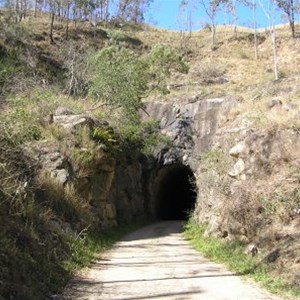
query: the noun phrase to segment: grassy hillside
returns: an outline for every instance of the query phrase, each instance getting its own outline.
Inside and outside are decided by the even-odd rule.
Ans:
[[[193,33],[191,37],[187,34],[183,34],[156,29],[148,29],[148,31],[138,33],[138,37],[145,43],[165,43],[173,45],[186,53],[189,59],[190,69],[188,75],[176,75],[169,81],[170,93],[164,100],[188,97],[197,95],[201,98],[221,96],[238,98],[243,105],[236,112],[235,118],[242,111],[252,111],[259,114],[256,126],[273,126],[277,125],[285,127],[298,126],[292,111],[284,116],[279,112],[270,112],[265,105],[272,99],[280,99],[283,103],[298,104],[300,91],[298,66],[300,62],[299,45],[299,39],[291,39],[288,27],[283,26],[277,29],[277,48],[280,79],[274,82],[273,63],[273,56],[271,40],[269,32],[258,32],[258,59],[255,59],[254,44],[254,36],[252,30],[239,29],[236,35],[232,33],[232,28],[218,27],[217,32],[218,47],[215,51],[211,51],[210,44],[210,30],[203,30]],[[300,30],[299,25],[296,30]]]

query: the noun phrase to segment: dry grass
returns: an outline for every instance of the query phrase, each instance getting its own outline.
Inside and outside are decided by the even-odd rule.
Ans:
[[[281,127],[298,127],[298,122],[295,117],[296,112],[270,111],[265,104],[274,98],[280,98],[283,104],[292,103],[299,105],[299,69],[294,67],[300,62],[299,44],[300,40],[291,38],[288,26],[278,27],[278,38],[277,43],[279,71],[281,78],[278,82],[274,82],[271,40],[268,33],[261,29],[258,38],[258,60],[254,56],[253,31],[246,28],[239,28],[236,36],[230,27],[217,27],[218,48],[212,52],[210,48],[210,32],[205,30],[193,32],[191,37],[178,32],[173,32],[156,28],[148,28],[144,31],[138,32],[137,36],[146,44],[150,46],[159,43],[172,45],[187,55],[190,66],[190,71],[188,75],[174,74],[169,81],[170,94],[165,96],[153,96],[149,99],[158,99],[168,101],[178,98],[187,98],[196,94],[204,98],[218,96],[238,96],[246,104],[240,110],[255,113],[259,112],[261,119],[253,125],[272,127],[277,124]],[[217,80],[213,83],[209,80],[203,80],[203,78],[210,78],[215,69],[224,74],[225,80],[221,83]],[[299,30],[299,24],[296,29]]]
[[[245,108],[250,110],[254,99],[258,99],[262,104],[276,97],[280,97],[284,103],[291,102],[298,104],[300,86],[298,82],[300,74],[296,66],[300,61],[300,54],[298,50],[300,45],[300,40],[291,38],[288,26],[284,25],[277,28],[278,38],[278,61],[281,79],[277,82],[273,82],[273,62],[271,42],[268,32],[263,29],[258,32],[258,61],[254,57],[253,30],[239,26],[237,34],[234,35],[232,26],[218,26],[217,31],[217,50],[211,51],[210,43],[210,32],[206,29],[193,32],[191,36],[187,33],[166,30],[145,25],[141,31],[138,27],[133,30],[126,26],[126,35],[134,39],[140,40],[143,44],[138,48],[142,51],[146,51],[155,44],[164,44],[173,46],[184,54],[190,65],[190,72],[186,75],[174,73],[168,82],[170,93],[164,96],[152,95],[148,99],[158,99],[167,101],[178,98],[187,98],[196,94],[203,98],[219,96],[237,96],[246,103]],[[65,23],[56,21],[54,30],[55,44],[51,45],[48,38],[49,18],[46,14],[38,14],[37,18],[29,17],[23,24],[33,37],[35,46],[46,52],[59,54],[59,48],[64,47]],[[108,42],[105,33],[115,29],[102,27],[92,28],[88,22],[79,23],[77,30],[75,30],[74,23],[70,21],[70,40],[86,48],[92,47],[101,48]],[[293,113],[284,114],[283,120],[278,114],[269,114],[267,108],[261,107],[264,126],[270,121],[272,127],[278,118],[278,124],[293,124]],[[57,55],[57,61],[63,59],[63,55]],[[299,24],[297,24],[296,31],[300,30]],[[222,75],[213,74],[218,72]],[[94,35],[95,31],[99,33]],[[213,76],[215,80],[211,80]]]

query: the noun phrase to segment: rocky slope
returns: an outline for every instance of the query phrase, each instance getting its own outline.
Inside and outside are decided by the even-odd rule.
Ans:
[[[292,129],[273,128],[261,129],[253,128],[253,123],[247,112],[230,121],[231,113],[241,104],[235,100],[220,98],[218,99],[203,99],[181,102],[175,101],[171,103],[152,102],[147,105],[147,111],[151,116],[160,120],[161,130],[171,138],[171,147],[158,149],[157,159],[160,165],[177,164],[183,164],[189,166],[196,173],[196,185],[198,194],[193,217],[196,221],[207,226],[206,234],[229,240],[238,240],[245,244],[254,244],[258,247],[260,259],[268,263],[272,272],[279,274],[293,284],[299,286],[299,240],[300,203],[299,188],[299,148],[300,138],[298,130]],[[279,110],[282,115],[289,113],[280,103],[276,108],[270,103],[269,110]]]

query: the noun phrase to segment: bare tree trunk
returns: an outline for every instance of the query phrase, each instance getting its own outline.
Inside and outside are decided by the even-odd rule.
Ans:
[[[37,0],[35,0],[34,9],[34,18],[38,17],[37,16]]]
[[[234,0],[233,3],[233,15],[234,21],[233,19],[234,27],[234,34],[238,33],[237,32],[237,12],[236,1]]]
[[[100,0],[100,6],[99,4],[100,8],[100,21],[102,22],[104,18],[103,15],[104,17],[104,4],[102,0]]]
[[[289,21],[292,34],[292,37],[295,38],[295,24],[294,9],[294,0],[290,0],[291,2],[290,1],[291,8],[291,12],[289,17]]]
[[[54,11],[52,11],[51,14],[50,30],[49,35],[50,39],[50,43],[52,44],[54,43],[53,36],[53,27],[55,15]]]
[[[15,23],[18,23],[18,19],[19,5],[19,0],[16,0],[15,5]]]
[[[279,78],[278,66],[277,55],[277,50],[276,33],[276,29],[274,23],[274,19],[273,19],[275,14],[274,7],[274,0],[269,0],[269,6],[268,10],[266,10],[262,1],[260,0],[259,1],[259,3],[265,15],[268,19],[269,23],[269,27],[271,31],[271,36],[273,52],[274,70],[274,74],[275,80],[278,80]]]
[[[274,24],[272,24],[272,36],[271,34],[272,40],[273,53],[274,67],[274,72],[275,80],[278,80],[279,78],[278,70],[277,55],[277,51],[276,34],[276,30]]]
[[[74,3],[73,18],[74,25],[76,32],[77,30],[77,1],[75,0]]]
[[[69,13],[70,7],[70,3],[68,0],[67,4],[67,8],[66,23],[66,40],[68,40],[69,34]]]
[[[192,13],[191,4],[189,4],[189,38],[193,37],[192,36]]]
[[[109,0],[106,0],[105,6],[106,4],[105,9],[105,23],[107,23],[109,15]]]
[[[212,17],[212,23],[211,21],[212,29],[211,31],[212,35],[212,40],[211,49],[214,50],[216,49],[216,29],[214,19],[214,17]]]
[[[253,12],[253,19],[254,35],[254,46],[255,60],[259,59],[258,58],[257,40],[257,30],[256,25],[257,27],[256,22],[256,5],[255,0],[253,0],[252,6]]]
[[[290,25],[291,30],[292,34],[292,37],[295,38],[295,26],[294,22],[291,22]]]

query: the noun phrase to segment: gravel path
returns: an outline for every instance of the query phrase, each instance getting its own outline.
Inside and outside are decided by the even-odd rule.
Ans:
[[[181,222],[169,221],[158,223],[148,226],[126,236],[80,277],[73,280],[69,285],[64,294],[64,299],[114,300],[157,299],[205,299],[209,300],[222,299],[233,300],[237,299],[246,300],[251,299],[255,300],[262,299],[280,299],[261,290],[252,283],[244,281],[238,276],[227,270],[223,266],[209,261],[198,254],[184,239],[181,233]]]

